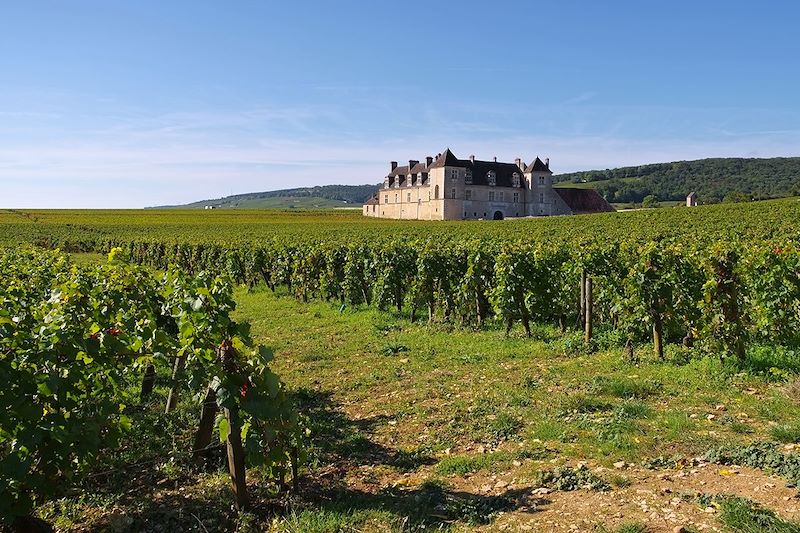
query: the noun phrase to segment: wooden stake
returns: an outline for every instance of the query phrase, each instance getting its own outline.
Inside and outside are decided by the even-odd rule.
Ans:
[[[244,452],[241,437],[241,426],[238,414],[238,408],[234,407],[233,408],[224,410],[229,426],[229,430],[227,438],[227,450],[228,466],[236,501],[237,510],[243,510],[247,508],[249,500],[246,483]]]
[[[634,348],[632,339],[628,338],[625,344],[623,352],[625,361],[629,363],[634,364],[638,363],[634,352]]]
[[[587,276],[585,286],[585,301],[584,305],[585,309],[585,327],[584,331],[585,335],[585,342],[588,346],[592,338],[592,323],[593,305],[592,282],[591,278]]]
[[[140,402],[143,403],[148,399],[151,394],[153,390],[156,376],[155,368],[153,364],[149,364],[146,368],[143,376],[140,395]]]
[[[662,361],[664,357],[663,346],[663,324],[660,315],[656,314],[653,318],[653,334],[654,352],[657,357]]]
[[[581,274],[580,287],[579,314],[578,320],[579,322],[579,326],[581,329],[585,329],[586,319],[586,291],[587,275],[585,270],[582,270]]]
[[[185,356],[180,356],[175,361],[172,376],[172,384],[169,391],[165,409],[165,413],[171,412],[177,404],[180,380],[181,375],[185,367],[186,361]]]
[[[208,448],[212,441],[215,418],[218,410],[216,399],[216,394],[213,388],[209,386],[201,409],[201,414],[195,438],[193,452],[193,459],[195,463],[201,463],[204,458],[208,456]]]
[[[224,414],[228,422],[227,449],[228,466],[236,501],[237,510],[243,510],[248,506],[249,500],[246,483],[245,460],[244,451],[241,436],[241,425],[238,412],[238,407],[234,405],[233,407],[224,409]],[[224,341],[218,351],[226,374],[232,375],[237,372],[234,356],[235,352],[231,341]]]

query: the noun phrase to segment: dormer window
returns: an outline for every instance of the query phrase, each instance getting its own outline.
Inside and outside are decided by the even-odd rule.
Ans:
[[[515,172],[512,176],[512,186],[516,188],[520,187],[521,178],[519,173]]]
[[[465,184],[470,185],[472,184],[473,177],[472,176],[472,170],[468,168],[468,169],[465,170]]]
[[[495,186],[496,184],[496,173],[493,171],[489,171],[486,176],[488,185],[491,186]]]

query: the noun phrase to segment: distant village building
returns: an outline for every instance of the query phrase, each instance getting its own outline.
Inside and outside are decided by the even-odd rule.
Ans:
[[[519,158],[513,163],[477,160],[473,155],[464,160],[459,159],[447,148],[435,158],[427,156],[424,161],[409,160],[407,166],[400,166],[394,161],[390,162],[390,171],[378,193],[363,205],[363,215],[372,217],[402,219],[437,220],[488,219],[501,220],[508,217],[546,216],[614,211],[613,207],[593,189],[554,188],[548,158],[543,161],[537,158],[528,166]]]
[[[686,200],[686,206],[689,207],[695,207],[698,205],[697,200],[697,196],[696,192],[691,192],[687,195]]]

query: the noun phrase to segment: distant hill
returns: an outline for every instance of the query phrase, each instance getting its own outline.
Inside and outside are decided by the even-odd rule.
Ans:
[[[641,202],[645,196],[655,195],[659,201],[683,200],[689,192],[696,191],[701,203],[717,203],[730,193],[744,193],[755,199],[761,199],[800,195],[800,157],[786,158],[716,158],[653,164],[604,170],[595,170],[556,175],[553,182],[561,186],[593,187],[609,201],[618,203]]]
[[[240,208],[315,209],[345,207],[359,207],[378,190],[379,185],[328,185],[320,186],[241,194],[222,198],[205,200],[182,205],[164,206],[158,208],[204,208],[209,205],[218,208]]]

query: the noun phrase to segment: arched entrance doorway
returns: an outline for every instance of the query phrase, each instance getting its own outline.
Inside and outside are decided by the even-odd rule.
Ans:
[[[504,216],[502,212],[498,210],[497,212],[496,210],[493,216],[493,220],[503,220],[504,218]]]

